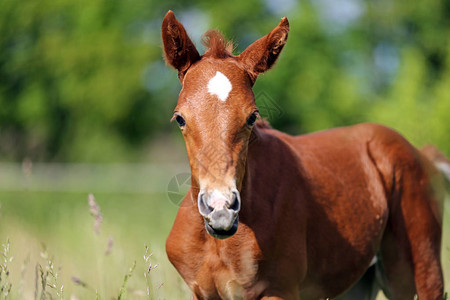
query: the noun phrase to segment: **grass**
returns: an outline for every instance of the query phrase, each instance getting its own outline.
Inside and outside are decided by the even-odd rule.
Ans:
[[[98,225],[99,215],[91,215],[86,193],[32,192],[22,192],[0,192],[0,200],[2,204],[0,222],[0,241],[7,241],[9,236],[8,253],[14,254],[14,259],[8,262],[9,282],[13,283],[9,299],[116,299],[190,299],[190,293],[165,256],[164,243],[173,222],[177,209],[163,194],[95,194],[103,221]]]
[[[12,262],[13,258],[14,257],[10,257],[10,244],[9,239],[8,239],[5,244],[2,245],[1,257],[0,272],[0,280],[1,278],[0,285],[0,299],[3,298],[7,298],[11,292],[12,284],[9,280],[10,271],[9,270],[9,263]]]
[[[20,191],[10,192],[1,191],[0,196],[0,241],[3,245],[1,249],[0,260],[1,266],[0,299],[184,299],[191,299],[191,293],[166,258],[164,244],[178,208],[168,200],[166,193],[140,194],[114,193],[97,193],[92,198],[86,193]],[[443,247],[442,261],[444,268],[447,290],[450,284],[450,208],[447,204],[444,222]],[[381,294],[378,299],[383,299]]]

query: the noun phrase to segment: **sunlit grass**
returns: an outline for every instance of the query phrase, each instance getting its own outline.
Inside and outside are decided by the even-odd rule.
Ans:
[[[1,192],[0,197],[2,203],[0,223],[0,241],[10,240],[10,252],[14,259],[9,263],[10,277],[12,284],[10,299],[35,299],[36,283],[41,293],[42,281],[40,271],[36,274],[36,268],[42,267],[44,274],[52,261],[53,273],[57,271],[57,289],[48,289],[54,299],[59,299],[56,291],[60,292],[63,286],[64,299],[95,299],[97,294],[100,299],[117,299],[120,294],[122,299],[190,299],[190,294],[178,275],[166,258],[164,247],[165,239],[170,229],[177,207],[168,201],[164,194],[158,195],[95,194],[103,219],[97,235],[94,227],[95,219],[90,213],[86,194],[78,193]],[[130,274],[130,268],[136,263],[135,269]],[[153,266],[149,273],[149,263]],[[54,278],[49,278],[54,285]],[[21,272],[25,264],[25,270]]]

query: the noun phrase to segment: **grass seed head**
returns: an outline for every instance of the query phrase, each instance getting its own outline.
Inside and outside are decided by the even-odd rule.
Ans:
[[[91,192],[88,196],[88,201],[91,215],[94,217],[94,233],[98,235],[100,232],[100,227],[103,219],[101,214],[99,205],[96,203],[94,195]]]

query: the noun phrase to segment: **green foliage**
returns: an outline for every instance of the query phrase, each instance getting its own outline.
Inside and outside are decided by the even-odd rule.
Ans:
[[[236,54],[275,26],[283,14],[287,15],[292,26],[287,46],[274,70],[260,77],[255,87],[255,95],[262,90],[279,104],[284,114],[270,121],[275,127],[293,133],[302,133],[366,121],[380,122],[395,128],[416,144],[434,143],[449,155],[450,109],[450,12],[448,0],[434,0],[415,3],[360,0],[347,0],[337,3],[331,0],[309,1],[285,1],[277,6],[266,0],[215,2],[200,0],[185,2],[159,2],[152,0],[118,1],[100,0],[94,1],[4,0],[0,9],[0,160],[22,160],[25,156],[35,160],[80,161],[103,162],[141,160],[148,143],[158,136],[174,133],[168,122],[180,87],[175,74],[163,65],[159,29],[161,20],[168,9],[173,9],[198,44],[201,31],[211,28],[219,28],[230,38],[239,42]]]
[[[132,146],[154,131],[161,125],[157,116],[152,123],[152,115],[161,110],[160,97],[151,97],[141,84],[146,65],[161,58],[158,38],[152,38],[152,32],[144,34],[150,20],[151,9],[145,9],[147,1],[137,1],[132,4],[125,1],[23,1],[5,0],[0,9],[0,99],[1,153],[8,159],[22,159],[25,155],[37,160],[101,161],[124,160],[132,153]]]

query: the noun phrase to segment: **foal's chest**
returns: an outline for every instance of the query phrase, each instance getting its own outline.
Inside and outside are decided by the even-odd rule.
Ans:
[[[243,289],[242,284],[235,275],[233,271],[226,268],[227,267],[222,266],[218,268],[213,268],[204,265],[201,271],[197,273],[194,281],[189,283],[196,296],[201,299],[243,299]]]
[[[226,249],[220,250],[216,253],[210,253],[205,255],[202,265],[196,275],[193,283],[194,291],[199,292],[199,296],[207,298],[213,297],[217,297],[221,299],[245,299],[252,298],[253,291],[256,281],[258,269],[257,261],[255,258],[255,254],[245,247],[235,250],[235,254],[228,253]]]
[[[199,299],[254,299],[263,285],[257,283],[258,266],[258,262],[260,258],[260,253],[256,243],[249,239],[244,242],[239,240],[240,246],[235,248],[235,237],[223,241],[213,240],[205,243],[201,255],[196,256],[197,260],[185,256],[180,264],[184,267],[176,266],[184,278],[191,280],[186,280],[191,289]]]

